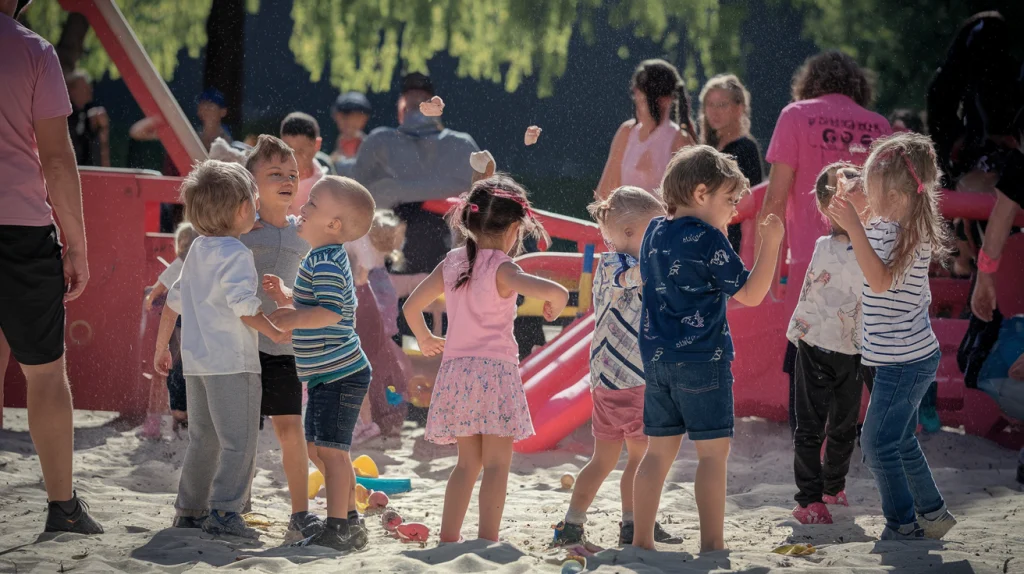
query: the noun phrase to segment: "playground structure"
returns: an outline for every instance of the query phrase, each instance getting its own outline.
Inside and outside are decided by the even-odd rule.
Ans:
[[[108,168],[81,168],[84,211],[89,240],[91,280],[83,296],[67,306],[67,363],[77,409],[118,411],[128,420],[140,420],[146,414],[153,371],[150,364],[155,338],[156,316],[144,314],[140,303],[145,289],[174,256],[172,236],[155,232],[160,203],[177,203],[181,178],[160,176],[154,172]],[[520,365],[537,435],[515,445],[520,453],[549,449],[591,417],[588,368],[590,343],[594,323],[583,262],[588,246],[600,253],[604,246],[595,224],[539,210],[537,214],[551,236],[575,242],[578,253],[534,253],[517,259],[525,271],[541,274],[569,285],[581,284],[576,307],[568,310],[580,317]],[[752,309],[730,302],[729,316],[737,357],[734,363],[736,415],[786,420],[789,383],[781,368],[789,313],[785,303],[785,289],[802,284],[802,278],[791,278],[787,286],[785,265],[781,265],[771,291],[762,305]],[[114,2],[107,0],[59,0],[63,9],[84,14],[146,116],[157,117],[160,139],[178,172],[187,173],[192,163],[207,158],[202,144]],[[1012,447],[1024,443],[1022,432],[1007,432],[1009,422],[985,393],[965,388],[955,361],[956,349],[967,327],[967,320],[934,317],[936,309],[950,309],[954,318],[967,303],[969,280],[932,278],[933,320],[943,354],[938,376],[938,408],[942,422]],[[1024,313],[1024,236],[1011,237],[1003,256],[1006,262],[998,277],[1000,304],[1005,315]],[[947,218],[987,219],[995,202],[992,196],[949,192],[943,198],[942,211]],[[749,266],[753,260],[754,219],[765,193],[763,184],[740,206],[745,238],[741,255]],[[12,360],[3,397],[5,406],[25,406],[24,378]],[[430,210],[447,211],[447,201],[427,202]],[[1017,222],[1024,226],[1024,215]]]

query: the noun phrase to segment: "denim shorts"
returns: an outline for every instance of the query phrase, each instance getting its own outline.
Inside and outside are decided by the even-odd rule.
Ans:
[[[349,451],[351,446],[353,431],[359,416],[360,409],[371,380],[371,371],[369,367],[336,381],[314,385],[308,388],[308,400],[304,423],[305,439],[319,447],[326,447]]]
[[[660,362],[645,362],[644,433],[649,436],[673,436],[688,434],[691,440],[708,440],[733,436],[734,425],[733,378],[731,371],[731,361],[717,361],[682,363]]]

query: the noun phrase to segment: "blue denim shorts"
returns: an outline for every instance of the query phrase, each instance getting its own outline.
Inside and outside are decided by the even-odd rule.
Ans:
[[[361,406],[371,380],[371,371],[369,367],[336,381],[318,384],[308,388],[308,400],[304,422],[305,440],[318,446],[350,451],[353,431],[359,416]]]
[[[673,436],[688,434],[691,441],[733,437],[734,424],[733,379],[730,360],[686,363],[649,362],[644,365],[645,370],[644,431],[647,436]]]

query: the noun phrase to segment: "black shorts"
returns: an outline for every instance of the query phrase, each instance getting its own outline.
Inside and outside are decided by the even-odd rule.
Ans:
[[[261,408],[261,416],[302,415],[302,384],[297,375],[294,355],[271,355],[259,352],[262,373],[261,378],[263,390]]]
[[[44,365],[60,359],[65,352],[64,339],[65,315],[64,301],[65,287],[62,260],[62,249],[56,225],[41,227],[15,226],[0,226],[0,326],[10,346],[15,359],[23,365]]]

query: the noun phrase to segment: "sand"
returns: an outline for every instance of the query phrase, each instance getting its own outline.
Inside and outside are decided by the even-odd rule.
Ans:
[[[435,537],[424,547],[388,539],[372,517],[370,547],[355,555],[341,556],[328,550],[281,548],[289,507],[276,441],[270,427],[261,434],[257,476],[254,482],[254,510],[269,517],[273,523],[259,544],[245,544],[236,539],[215,540],[197,530],[168,530],[173,514],[172,503],[186,441],[169,438],[159,441],[142,440],[108,413],[76,411],[75,485],[108,532],[97,537],[40,535],[44,522],[45,497],[23,409],[6,409],[0,439],[0,572],[202,572],[220,568],[272,572],[558,572],[566,551],[549,548],[553,526],[564,515],[570,493],[560,488],[559,477],[566,472],[576,473],[586,462],[591,442],[589,426],[584,426],[552,452],[514,456],[501,543],[470,542],[438,548]],[[589,559],[589,571],[621,573],[739,571],[892,572],[1024,572],[1024,499],[1015,482],[1016,453],[949,428],[921,439],[941,490],[960,523],[942,542],[878,542],[883,523],[874,484],[857,451],[848,486],[851,507],[833,510],[837,525],[801,526],[792,519],[792,451],[785,425],[750,418],[739,422],[730,461],[726,537],[731,550],[697,556],[697,523],[692,482],[697,461],[692,444],[685,443],[664,490],[660,519],[666,527],[687,537],[684,544],[654,552],[615,548],[619,521],[618,480],[624,461],[604,485],[590,513],[589,539],[608,548]],[[438,447],[422,440],[422,430],[408,423],[401,439],[374,439],[354,451],[372,456],[385,476],[413,477],[414,492],[392,497],[393,505],[410,521],[422,521],[437,533],[446,479],[456,460],[455,447]],[[818,551],[809,557],[788,557],[770,552],[786,543],[813,543]],[[463,534],[475,534],[475,496]],[[324,501],[318,497],[312,508],[323,513]]]

